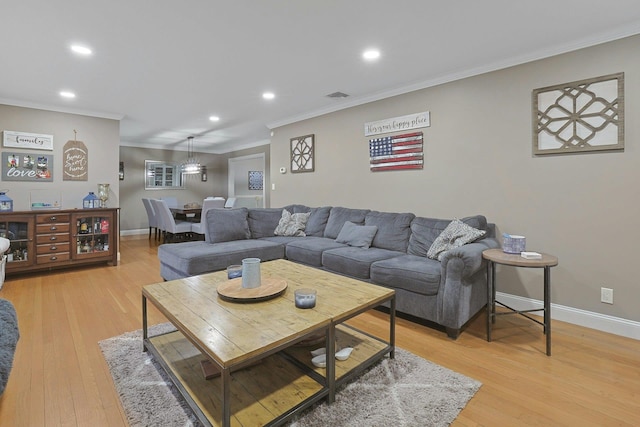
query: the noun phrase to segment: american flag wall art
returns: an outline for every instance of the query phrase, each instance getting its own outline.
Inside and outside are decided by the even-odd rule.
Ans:
[[[423,169],[423,136],[422,132],[416,132],[407,134],[383,137],[383,138],[369,139],[370,170],[375,172],[380,171],[415,169]]]

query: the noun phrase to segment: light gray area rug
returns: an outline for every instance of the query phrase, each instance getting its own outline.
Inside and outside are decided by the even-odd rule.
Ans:
[[[333,426],[370,426],[374,427],[399,426],[448,426],[456,417],[481,386],[480,382],[442,367],[401,349],[396,349],[396,358],[392,360],[385,358],[357,379],[340,389],[333,404],[321,403],[310,409],[288,425],[292,427]],[[105,340],[99,343],[110,370],[125,413],[131,426],[196,426],[200,425],[161,367],[146,353],[142,352],[142,331],[138,330]],[[173,330],[172,324],[161,324],[150,327],[150,336]]]

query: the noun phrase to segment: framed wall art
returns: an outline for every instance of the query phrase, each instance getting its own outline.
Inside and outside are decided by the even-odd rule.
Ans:
[[[404,134],[371,139],[369,141],[369,149],[370,171],[374,172],[387,171],[419,169],[423,168],[424,161],[423,144],[423,132],[413,132],[415,133]]]
[[[291,165],[291,173],[314,172],[314,134],[291,138],[290,141]]]
[[[263,171],[248,171],[248,189],[251,190],[263,190]]]
[[[2,152],[2,181],[18,181],[49,182],[53,182],[53,155],[47,155],[34,153]]]
[[[624,150],[624,72],[590,79],[551,86],[534,90],[532,98],[533,108],[533,155],[580,153],[578,152]]]

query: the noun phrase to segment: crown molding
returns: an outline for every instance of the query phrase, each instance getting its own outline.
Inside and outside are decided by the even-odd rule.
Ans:
[[[26,108],[38,109],[48,111],[64,113],[80,115],[92,117],[108,119],[120,121],[124,118],[124,114],[111,113],[95,111],[58,106],[37,103],[12,99],[0,98],[0,104]]]
[[[453,71],[439,77],[406,85],[389,90],[382,91],[365,96],[354,98],[350,100],[342,100],[340,104],[314,110],[273,122],[266,125],[270,130],[283,126],[353,107],[427,88],[519,65],[582,49],[640,34],[640,22],[636,22],[627,26],[623,26],[610,31],[604,32],[564,44],[557,45],[551,48],[539,50],[523,55],[514,56],[477,67]]]

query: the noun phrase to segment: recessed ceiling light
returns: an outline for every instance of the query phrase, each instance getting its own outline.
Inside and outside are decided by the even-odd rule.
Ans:
[[[210,116],[209,119],[210,121],[215,122],[219,121],[221,119],[217,116]]]
[[[89,48],[85,46],[79,45],[72,45],[71,48],[72,51],[81,55],[90,55],[92,54],[92,50]]]
[[[379,58],[380,56],[380,51],[375,49],[371,49],[364,51],[363,56],[364,59],[369,60],[374,60]]]
[[[75,93],[68,91],[62,91],[59,93],[61,97],[68,98],[74,98],[76,97]]]
[[[266,92],[262,94],[263,98],[267,100],[271,100],[275,98],[275,94],[271,92]]]

